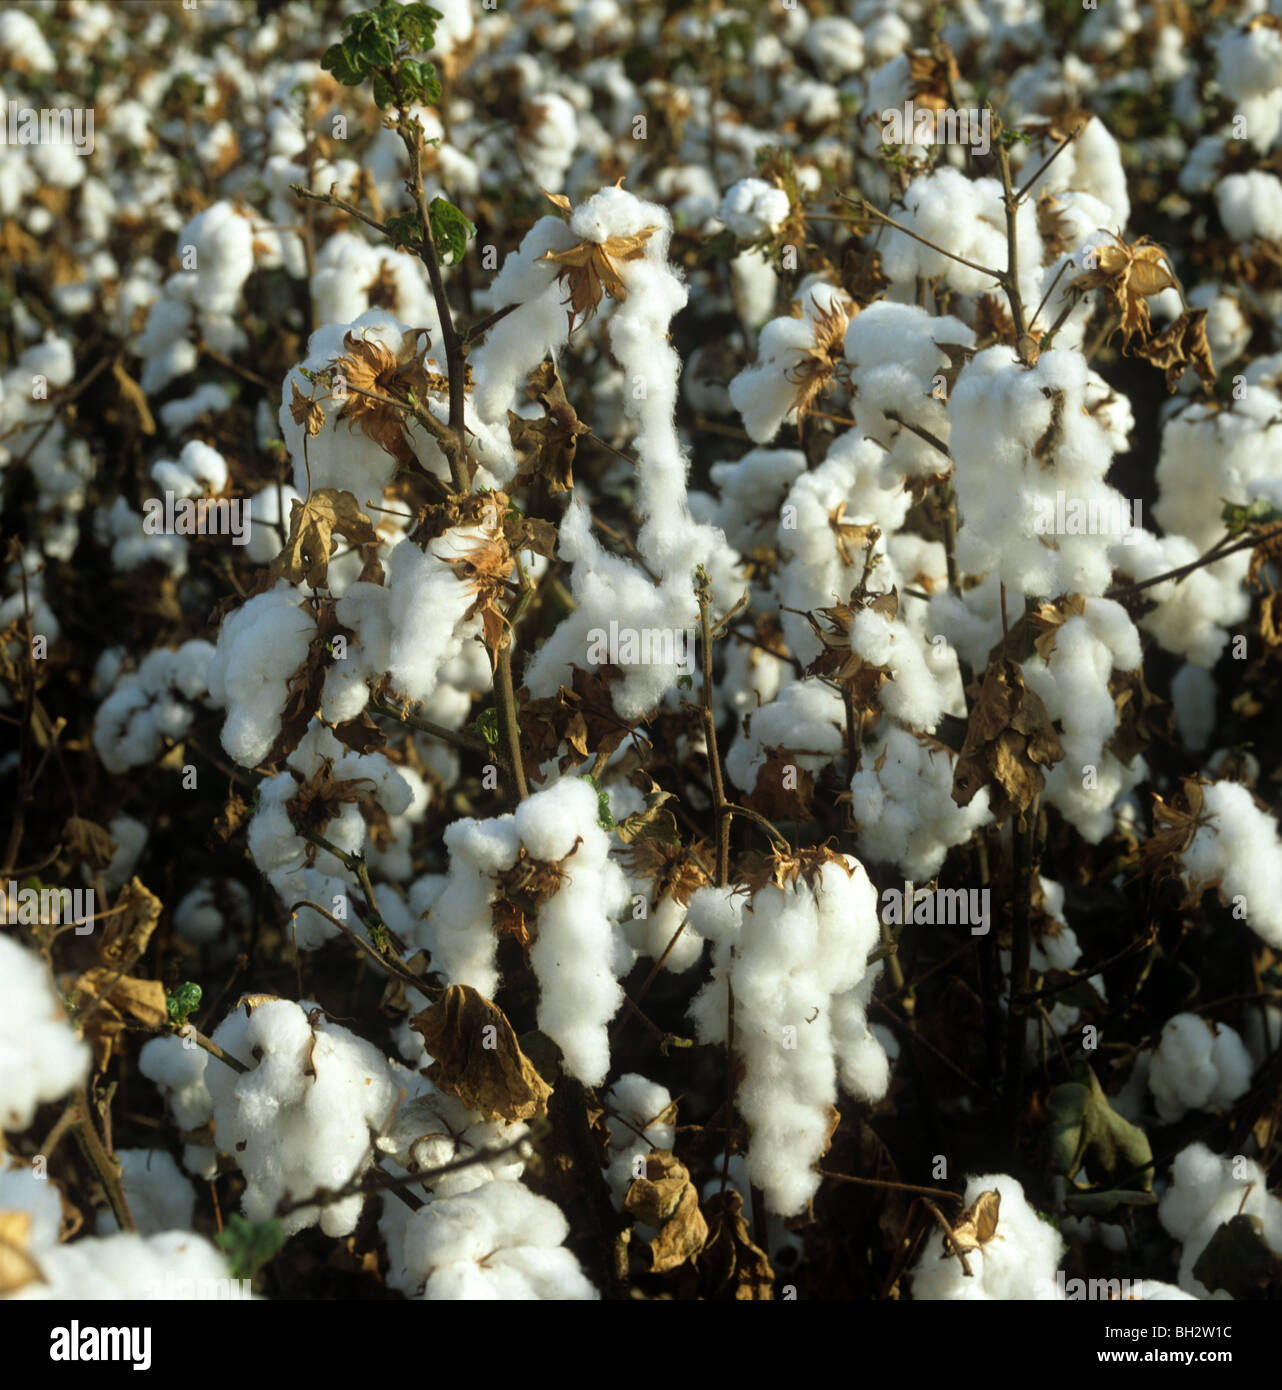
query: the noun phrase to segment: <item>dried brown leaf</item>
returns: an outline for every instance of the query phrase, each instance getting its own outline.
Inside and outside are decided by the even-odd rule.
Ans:
[[[455,985],[446,990],[445,995],[411,1020],[411,1026],[422,1035],[426,1051],[435,1059],[428,1073],[438,1088],[458,1097],[467,1108],[479,1111],[488,1120],[523,1121],[545,1113],[551,1090],[520,1047],[515,1033],[502,1009],[470,987]]]

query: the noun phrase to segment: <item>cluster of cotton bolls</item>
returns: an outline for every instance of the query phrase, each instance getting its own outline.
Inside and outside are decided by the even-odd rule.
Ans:
[[[201,1298],[227,1298],[232,1288],[228,1258],[209,1240],[189,1229],[191,1201],[164,1201],[151,1209],[139,1202],[137,1209],[142,1215],[138,1232],[107,1234],[59,1244],[64,1209],[57,1186],[47,1181],[33,1181],[29,1168],[0,1172],[0,1210],[26,1218],[25,1253],[39,1275],[5,1295],[20,1301],[39,1301]],[[125,1150],[129,1155],[123,1180],[136,1199],[142,1187],[138,1180],[147,1159]],[[186,1182],[176,1171],[171,1177],[179,1183]],[[167,1159],[169,1155],[157,1154],[152,1158]]]
[[[204,1112],[214,1123],[214,1139],[220,1151],[233,1156],[247,1182],[243,1206],[252,1221],[273,1216],[282,1199],[301,1200],[327,1189],[339,1189],[359,1178],[373,1160],[372,1140],[392,1117],[400,1087],[385,1058],[373,1046],[328,1019],[314,1004],[272,999],[232,1013],[215,1032],[212,1041],[250,1068],[244,1074],[220,1064],[203,1071],[204,1105],[197,1093],[183,1099],[189,1115]],[[288,1234],[318,1223],[328,1235],[347,1235],[354,1227],[364,1200],[360,1193],[322,1205],[301,1205],[281,1219]],[[144,1071],[158,1078],[173,1075],[176,1053],[183,1050],[183,1042],[170,1036],[149,1043],[143,1053]]]
[[[699,889],[690,902],[691,925],[713,942],[712,976],[690,1006],[699,1039],[705,1043],[726,1044],[730,989],[735,999],[735,1045],[746,1067],[737,1102],[750,1130],[747,1170],[751,1182],[761,1187],[770,1211],[796,1216],[818,1189],[821,1179],[814,1166],[824,1150],[838,1085],[857,1100],[875,1101],[885,1093],[890,1078],[887,1054],[867,1023],[866,1008],[882,965],[866,963],[879,940],[876,890],[858,860],[848,857],[822,863],[809,883],[802,875],[786,889],[768,885],[745,901],[728,902],[712,888]]]
[[[497,939],[490,908],[500,891],[497,875],[513,870],[522,854],[539,864],[558,866],[560,882],[539,906],[537,939],[530,949],[530,963],[539,982],[538,1027],[561,1048],[566,1069],[590,1085],[601,1083],[610,1068],[607,1026],[623,1001],[619,980],[635,959],[617,921],[631,904],[628,881],[611,850],[610,838],[600,824],[597,792],[585,779],[565,778],[543,791],[532,794],[511,814],[485,820],[459,819],[445,831],[444,841],[449,853],[449,872],[432,886],[424,934],[436,969],[448,984],[463,984],[491,997],[499,982],[496,960]]]
[[[95,715],[94,745],[106,768],[115,774],[152,761],[161,751],[164,739],[178,741],[187,733],[196,715],[191,703],[207,695],[209,666],[215,650],[209,642],[192,640],[174,651],[161,648],[147,654],[137,671],[121,673]]]

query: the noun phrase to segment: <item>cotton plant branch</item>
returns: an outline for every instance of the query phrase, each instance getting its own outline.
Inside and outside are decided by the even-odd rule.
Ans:
[[[974,262],[923,236],[881,211],[861,196],[856,198],[842,193],[840,199],[855,208],[859,216],[872,218],[878,223],[895,229],[932,249],[948,258],[986,275],[999,283],[1003,283],[1006,272]],[[841,220],[857,220],[848,218]]]
[[[82,1086],[74,1094],[71,1104],[70,1130],[84,1158],[101,1183],[114,1216],[122,1232],[136,1232],[137,1228],[124,1191],[119,1163],[99,1135],[92,1117],[92,1109],[87,1088]]]
[[[1035,860],[1036,830],[1040,807],[1040,797],[1034,796],[1032,803],[1023,813],[1023,824],[1016,822],[1012,827],[1012,879],[1013,911],[1011,963],[1009,977],[1005,1079],[1005,1102],[1007,1121],[1012,1144],[1017,1142],[1023,1083],[1024,1060],[1028,1013],[1027,1006],[1019,1001],[1029,993],[1031,946],[1031,896],[1037,867]]]
[[[291,917],[296,917],[299,909],[306,907],[318,913],[344,934],[366,955],[386,973],[401,984],[415,989],[433,1001],[439,999],[444,991],[415,976],[401,959],[395,955],[389,943],[386,951],[379,950],[361,937],[345,922],[323,907],[311,900],[304,899],[296,902],[289,909]],[[384,925],[382,930],[391,934]]]

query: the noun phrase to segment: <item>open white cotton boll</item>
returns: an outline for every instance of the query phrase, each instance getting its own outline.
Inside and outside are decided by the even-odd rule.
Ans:
[[[911,1287],[914,1300],[1060,1300],[1065,1296],[1057,1284],[1057,1266],[1066,1246],[1056,1227],[1040,1219],[1035,1209],[1027,1202],[1022,1185],[1006,1174],[991,1174],[968,1178],[963,1198],[969,1207],[985,1192],[997,1192],[1001,1197],[994,1237],[966,1256],[972,1273],[968,1279],[957,1256],[945,1257],[942,1234],[936,1229],[929,1234],[911,1271]]]
[[[148,1236],[167,1231],[191,1229],[196,1200],[195,1188],[181,1172],[171,1154],[164,1150],[132,1149],[117,1149],[115,1153],[121,1165],[121,1182],[129,1209],[140,1235]],[[111,1235],[120,1229],[110,1210],[99,1213],[98,1230],[99,1235]]]
[[[1256,1161],[1241,1155],[1219,1157],[1200,1141],[1182,1150],[1172,1163],[1170,1184],[1159,1202],[1158,1217],[1165,1230],[1181,1244],[1178,1281],[1181,1289],[1199,1298],[1228,1299],[1231,1295],[1225,1290],[1209,1291],[1193,1272],[1203,1252],[1221,1225],[1241,1213],[1259,1221],[1261,1238],[1274,1253],[1282,1253],[1282,1202],[1269,1194],[1265,1175]]]
[[[1203,811],[1208,821],[1198,827],[1189,846],[1180,856],[1181,874],[1191,890],[1216,885],[1222,902],[1232,906],[1258,936],[1275,949],[1282,948],[1282,907],[1275,886],[1282,876],[1282,845],[1273,815],[1257,806],[1249,790],[1237,782],[1218,781],[1203,789]]]
[[[251,1067],[244,1075],[222,1066],[206,1074],[219,1149],[235,1160],[248,1181],[242,1206],[250,1220],[268,1220],[282,1198],[309,1196],[322,1187],[339,1188],[357,1178],[371,1162],[371,1137],[380,1132],[397,1105],[398,1088],[382,1055],[370,1044],[328,1020],[313,1006],[277,999],[258,1005],[249,1016],[236,1011],[216,1029],[213,1040]],[[358,1194],[321,1207],[307,1206],[281,1218],[287,1234],[318,1223],[325,1234],[339,1237],[353,1231],[364,1199]]]
[[[228,710],[220,741],[230,757],[243,766],[251,767],[264,759],[281,730],[281,720],[288,694],[287,681],[305,660],[316,628],[298,590],[281,579],[274,588],[251,598],[224,621],[209,669],[209,701]]]
[[[37,1105],[60,1098],[88,1079],[90,1061],[90,1048],[68,1021],[42,958],[5,935],[0,937],[0,1127],[19,1133],[32,1123]]]
[[[591,1300],[600,1297],[564,1244],[570,1225],[553,1202],[538,1196],[519,1182],[496,1180],[465,1194],[435,1200],[410,1217],[403,1242],[407,1276],[422,1290],[417,1296],[429,1301],[485,1298]]]
[[[958,805],[951,796],[956,757],[945,747],[892,724],[881,739],[864,747],[859,770],[851,780],[851,810],[859,825],[856,841],[861,852],[871,859],[890,863],[915,882],[926,882],[939,871],[950,848],[966,842],[978,827],[990,821],[988,788],[983,788],[966,808]]]
[[[1170,1122],[1180,1119],[1189,1109],[1222,1110],[1240,1098],[1250,1086],[1252,1062],[1239,1033],[1224,1024],[1216,1024],[1192,1014],[1178,1014],[1165,1024],[1149,1073],[1149,1083],[1162,1121]]]
[[[791,205],[786,191],[757,178],[742,179],[730,187],[721,202],[719,218],[742,241],[757,241],[772,235],[788,217]]]

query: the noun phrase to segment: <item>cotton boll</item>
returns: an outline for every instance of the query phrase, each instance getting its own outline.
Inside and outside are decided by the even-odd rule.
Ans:
[[[181,1130],[197,1130],[213,1118],[213,1104],[205,1079],[206,1064],[210,1061],[210,1054],[172,1034],[153,1039],[144,1044],[139,1055],[139,1070],[160,1089],[174,1123]],[[206,1146],[190,1144],[184,1148],[183,1163],[189,1173],[211,1180],[217,1169],[216,1150]]]
[[[967,572],[997,571],[1003,583],[1025,594],[1102,594],[1112,581],[1106,544],[1067,521],[1068,500],[1075,502],[1080,515],[1130,520],[1130,504],[1103,481],[1123,433],[1098,409],[1108,392],[1079,353],[1059,349],[1043,353],[1035,367],[1025,372],[1008,349],[996,347],[977,354],[961,371],[948,405],[958,504],[963,518],[957,541],[957,563]]]
[[[766,766],[771,748],[805,749],[789,759],[800,769],[816,774],[844,752],[844,707],[840,694],[819,680],[799,680],[787,684],[774,702],[752,712],[748,717],[745,731],[737,737],[725,758],[725,769],[732,782],[744,791],[752,791],[762,769]]]
[[[1180,856],[1182,877],[1193,892],[1216,884],[1222,902],[1233,905],[1236,917],[1244,912],[1247,924],[1269,945],[1282,949],[1282,909],[1275,886],[1282,878],[1282,846],[1272,814],[1257,807],[1248,789],[1237,783],[1221,780],[1203,789],[1203,812],[1209,821],[1198,827],[1188,848]]]
[[[636,1174],[636,1159],[645,1157],[654,1149],[672,1149],[676,1132],[673,1122],[660,1118],[672,1114],[672,1099],[667,1089],[635,1073],[627,1073],[619,1078],[605,1095],[606,1102],[616,1114],[606,1119],[609,1130],[608,1159],[606,1176],[616,1210],[622,1210],[623,1200]]]
[[[765,445],[772,440],[787,419],[795,417],[795,404],[799,394],[796,375],[811,353],[819,348],[821,333],[826,346],[834,350],[845,334],[849,302],[843,298],[829,300],[826,307],[833,316],[824,326],[821,308],[811,301],[800,318],[778,317],[766,324],[758,338],[756,362],[736,375],[729,385],[731,398],[743,421],[744,427],[754,442]]]
[[[1160,495],[1153,514],[1164,531],[1187,538],[1199,553],[1210,547],[1222,534],[1223,499],[1245,502],[1264,480],[1282,478],[1282,432],[1273,425],[1278,409],[1278,393],[1262,385],[1248,384],[1243,394],[1227,408],[1211,411],[1198,402],[1189,404],[1170,417],[1164,426],[1157,473]],[[1244,576],[1239,556],[1233,556],[1215,566],[1234,567]]]
[[[149,653],[136,673],[124,673],[96,713],[94,727],[94,745],[106,768],[115,774],[152,761],[161,754],[165,740],[178,741],[188,732],[196,713],[186,702],[207,694],[207,680],[215,649],[210,643],[196,640],[186,643],[177,652],[159,648]]]
[[[1057,1266],[1066,1246],[1056,1228],[1040,1219],[1017,1181],[1002,1173],[969,1178],[963,1198],[969,1207],[986,1191],[997,1191],[1001,1198],[996,1232],[991,1240],[966,1255],[972,1273],[968,1279],[957,1256],[945,1257],[943,1238],[938,1230],[931,1231],[912,1270],[912,1292],[915,1300],[1056,1300],[1064,1298],[1056,1282]]]
[[[210,702],[228,710],[221,737],[224,749],[239,764],[250,768],[265,758],[281,730],[281,719],[288,693],[287,681],[305,660],[316,630],[310,614],[301,606],[300,593],[282,579],[270,590],[254,596],[224,620],[209,671]]]
[[[165,1150],[117,1149],[115,1153],[121,1167],[121,1181],[129,1209],[140,1235],[149,1236],[168,1231],[191,1230],[197,1194],[191,1184],[182,1174],[172,1156]],[[98,1235],[111,1235],[120,1229],[111,1211],[102,1211],[98,1218]]]
[[[1006,266],[1006,224],[1000,184],[992,178],[969,179],[959,170],[946,166],[913,181],[904,195],[904,209],[896,219],[910,230],[979,265],[996,268]],[[959,262],[893,228],[886,235],[882,255],[883,270],[892,281],[913,284],[917,276],[929,279],[941,276],[960,294],[998,293],[995,279]],[[1039,246],[1040,242],[1032,200],[1020,205],[1016,230],[1020,248]],[[1026,302],[1036,304],[1034,257],[1027,261],[1028,290],[1020,289]]]
[[[1282,124],[1282,36],[1271,26],[1248,22],[1244,27],[1224,29],[1211,43],[1216,59],[1216,79],[1222,91],[1234,93],[1236,108],[1244,115],[1247,136],[1258,155],[1264,155],[1276,141]]]
[[[890,487],[892,469],[900,486],[903,477],[947,471],[947,457],[912,430],[886,417],[887,410],[948,444],[949,420],[943,396],[933,393],[939,377],[951,365],[949,356],[938,344],[969,348],[975,343],[974,331],[955,317],[933,317],[919,307],[882,300],[868,306],[851,319],[844,338],[844,353],[851,366],[850,378],[855,414],[864,432],[877,439],[893,441],[883,485]]]
[[[1249,1089],[1252,1069],[1250,1058],[1239,1034],[1225,1024],[1213,1024],[1193,1014],[1179,1014],[1166,1023],[1149,1074],[1149,1084],[1155,1098],[1160,1119],[1168,1123],[1179,1119],[1190,1109],[1220,1111],[1231,1105]]]
[[[865,546],[847,542],[844,554],[832,518],[839,509],[843,525],[876,526],[884,536],[874,544],[873,556],[885,556],[885,535],[899,528],[912,501],[897,479],[890,488],[882,484],[885,450],[858,430],[850,430],[834,443],[820,468],[799,475],[780,514],[776,538],[785,559],[776,584],[777,600],[785,610],[780,619],[789,650],[806,663],[819,654],[823,645],[803,613],[845,601],[861,578],[866,555]]]
[[[42,958],[7,936],[0,936],[0,1128],[20,1133],[32,1123],[37,1105],[58,1099],[85,1082],[89,1074],[90,1048],[68,1021]]]
[[[110,860],[101,872],[102,883],[108,892],[113,892],[129,880],[146,844],[149,834],[147,826],[135,818],[122,815],[111,818],[107,824],[108,833],[116,843],[116,848]]]
[[[1218,661],[1232,630],[1249,612],[1250,602],[1242,583],[1249,561],[1243,555],[1234,555],[1186,574],[1179,582],[1165,581],[1149,586],[1144,596],[1156,606],[1140,619],[1140,624],[1165,650],[1186,658],[1188,662],[1208,670]],[[1184,535],[1170,534],[1160,538],[1145,532],[1135,535],[1135,543],[1115,545],[1110,553],[1115,567],[1140,582],[1165,574],[1198,560],[1203,548]]]
[[[753,549],[770,542],[778,525],[780,508],[792,483],[806,471],[806,456],[801,450],[752,448],[734,462],[713,463],[709,471],[712,481],[718,489],[720,501],[716,519],[732,545],[742,553],[750,554]]]
[[[153,478],[159,487],[173,492],[176,497],[190,498],[216,495],[226,488],[228,480],[227,464],[222,455],[201,441],[193,440],[184,446],[176,462],[162,460],[153,465],[151,472]]]
[[[599,1296],[562,1243],[569,1232],[568,1224],[555,1204],[531,1192],[518,1182],[494,1181],[467,1193],[434,1201],[408,1218],[404,1246],[407,1276],[415,1280],[426,1301],[481,1298],[593,1300]]]
[[[244,885],[232,879],[215,880],[206,876],[180,900],[173,913],[174,928],[187,940],[199,944],[217,941],[237,928],[247,926],[251,920],[252,898]]]
[[[1171,694],[1178,733],[1185,744],[1192,752],[1201,752],[1208,747],[1216,721],[1217,688],[1212,673],[1187,661],[1171,680]]]
[[[1258,170],[1252,170],[1246,173],[1225,175],[1216,189],[1217,206],[1221,220],[1230,236],[1244,243],[1257,236],[1271,241],[1282,238],[1282,182],[1274,175]]]
[[[44,1252],[39,1262],[43,1279],[27,1284],[10,1296],[17,1300],[61,1301],[204,1299],[225,1298],[232,1285],[227,1257],[204,1237],[188,1230],[168,1230],[149,1235],[123,1233],[101,1238],[83,1238]]]
[[[990,821],[988,788],[983,788],[967,807],[958,806],[951,796],[956,757],[944,746],[914,735],[910,730],[890,726],[881,740],[864,748],[859,769],[851,781],[851,811],[859,825],[856,844],[867,857],[892,864],[914,882],[926,882],[938,873],[950,848],[966,842],[977,829]]]
[[[839,16],[827,16],[814,20],[808,27],[803,45],[826,81],[837,81],[863,67],[865,37],[854,23]]]
[[[1116,710],[1107,686],[1113,670],[1130,671],[1140,664],[1139,636],[1122,607],[1111,599],[1089,599],[1082,617],[1069,617],[1058,629],[1055,648],[1048,661],[1036,654],[1023,666],[1026,684],[1045,704],[1049,720],[1060,722],[1064,759],[1048,771],[1044,799],[1057,807],[1091,843],[1096,843],[1113,829],[1112,805],[1144,777],[1147,765],[1138,757],[1129,767],[1105,747],[1116,731]]]
[[[788,217],[790,210],[789,198],[785,191],[757,178],[747,178],[732,185],[723,198],[720,209],[720,219],[742,241],[760,241],[774,234]]]
[[[675,897],[664,896],[653,902],[648,902],[646,914],[625,924],[625,930],[629,941],[639,954],[648,956],[656,962],[663,958],[663,969],[675,974],[686,971],[700,959],[703,941],[691,928],[686,920],[686,909]],[[651,895],[644,890],[650,887],[649,881],[642,879],[636,885],[647,900]]]
[[[250,1220],[268,1220],[283,1198],[306,1197],[321,1187],[339,1188],[356,1179],[370,1164],[372,1135],[381,1131],[397,1104],[397,1087],[380,1052],[344,1028],[289,1001],[277,1000],[261,1004],[248,1016],[235,1012],[217,1028],[213,1040],[251,1067],[244,1075],[221,1066],[205,1075],[214,1111],[216,1143],[238,1164],[247,1181],[243,1207]],[[320,1207],[305,1207],[281,1218],[287,1235],[318,1223],[327,1236],[344,1236],[354,1229],[364,1199],[357,1195]]]
[[[284,379],[278,421],[293,467],[293,487],[301,495],[326,486],[353,493],[360,504],[380,498],[394,471],[394,459],[350,420],[340,423],[336,417],[350,401],[332,395],[322,386],[314,386],[295,366]],[[404,323],[385,309],[371,308],[350,322],[321,326],[310,337],[306,359],[298,366],[314,373],[328,372],[349,352],[348,339],[398,353],[405,335],[418,325]],[[439,478],[447,476],[446,466],[434,439],[413,419],[405,425],[405,437],[420,463]],[[315,399],[325,415],[320,433],[304,442],[305,428],[293,419],[291,408],[295,387],[305,399]],[[427,399],[429,409],[437,404],[434,397]]]
[[[1217,1156],[1203,1143],[1196,1143],[1178,1153],[1171,1168],[1171,1183],[1158,1205],[1158,1218],[1168,1233],[1182,1244],[1178,1280],[1181,1288],[1199,1298],[1225,1299],[1231,1296],[1224,1290],[1210,1291],[1194,1276],[1193,1269],[1219,1227],[1241,1213],[1261,1221],[1261,1236],[1272,1251],[1282,1254],[1282,1202],[1268,1194],[1267,1177],[1256,1162],[1243,1156]]]
[[[732,295],[739,318],[745,329],[755,330],[769,318],[775,306],[780,276],[765,255],[758,251],[749,249],[735,255],[729,263]],[[734,404],[727,387],[717,384],[714,414],[729,414]],[[690,394],[690,374],[696,365],[693,352],[687,367],[686,390]]]

